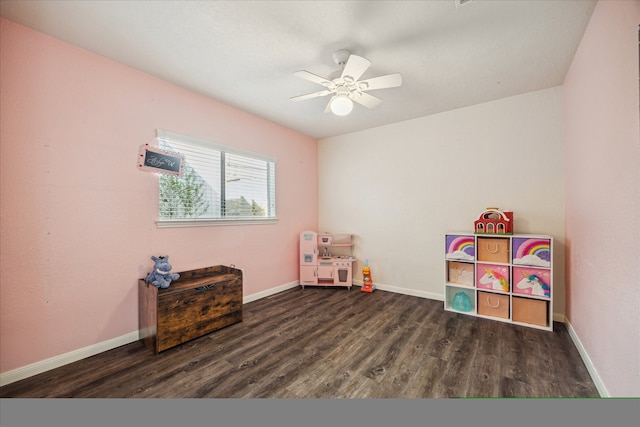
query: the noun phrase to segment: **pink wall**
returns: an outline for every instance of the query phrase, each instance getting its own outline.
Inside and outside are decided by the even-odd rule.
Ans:
[[[640,396],[640,269],[638,258],[640,251],[640,157],[638,69],[638,26],[640,22],[640,1],[608,1],[598,2],[564,84],[565,146],[564,158],[565,168],[566,292],[568,321],[574,329],[609,395],[614,396]]]
[[[169,255],[175,272],[218,264],[233,264],[244,270],[244,296],[248,296],[297,280],[298,232],[317,228],[317,145],[315,140],[3,19],[0,23],[0,146],[1,172],[0,225],[0,372],[5,372],[137,331],[137,279],[145,276],[152,265],[151,255]],[[157,175],[136,170],[136,157],[140,145],[152,141],[158,128],[263,153],[277,158],[277,224],[157,229]]]

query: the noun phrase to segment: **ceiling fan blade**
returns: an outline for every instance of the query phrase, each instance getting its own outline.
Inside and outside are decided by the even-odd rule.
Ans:
[[[381,99],[363,92],[359,92],[361,93],[356,93],[349,97],[354,101],[368,108],[373,108],[380,104],[382,101]]]
[[[295,101],[305,100],[328,95],[332,93],[332,91],[330,90],[326,90],[322,91],[309,94],[292,97],[291,96],[290,100]]]
[[[387,88],[398,87],[402,85],[402,77],[400,73],[396,73],[360,81],[358,84],[361,90],[371,90],[382,89]],[[366,87],[363,85],[366,84]]]
[[[331,111],[331,103],[335,97],[335,94],[329,101],[326,106],[324,113],[330,113]]]
[[[341,77],[343,79],[347,76],[351,77],[355,83],[364,73],[368,69],[371,64],[369,60],[359,56],[351,54],[348,59],[343,70]]]
[[[296,76],[312,82],[317,83],[326,87],[329,87],[335,84],[331,81],[319,76],[304,70],[300,70],[302,71],[297,71],[293,73]]]

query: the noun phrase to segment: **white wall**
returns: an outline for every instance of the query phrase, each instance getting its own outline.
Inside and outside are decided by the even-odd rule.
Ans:
[[[554,236],[555,252],[554,312],[564,315],[564,216],[562,182],[562,89],[557,87],[319,141],[319,231],[352,233],[356,235],[356,255],[361,261],[356,267],[358,279],[365,257],[369,262],[376,287],[436,299],[443,299],[443,272],[444,234],[448,231],[473,231],[473,222],[488,206],[514,212],[515,232],[547,234]]]

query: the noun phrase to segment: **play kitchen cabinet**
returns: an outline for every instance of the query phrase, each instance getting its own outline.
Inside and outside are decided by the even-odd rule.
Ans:
[[[238,322],[242,321],[243,296],[242,283],[242,271],[233,267],[219,265],[189,271],[179,272],[180,277],[172,282],[168,288],[158,288],[142,279],[138,280],[139,304],[139,318],[140,338],[149,349],[157,353]]]
[[[553,327],[553,265],[553,237],[546,235],[520,234],[508,235],[494,235],[452,232],[445,235],[445,267],[444,306],[445,310],[552,331]]]
[[[356,260],[353,254],[353,241],[351,234],[330,234],[326,233],[320,234],[313,231],[305,231],[300,234],[299,253],[300,263],[300,277],[299,281],[302,288],[306,286],[339,286],[351,288],[353,280],[353,264]]]

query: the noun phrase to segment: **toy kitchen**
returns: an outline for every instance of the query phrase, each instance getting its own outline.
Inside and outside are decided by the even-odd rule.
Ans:
[[[303,289],[307,286],[339,286],[351,288],[353,280],[352,276],[353,264],[356,260],[353,254],[353,240],[351,234],[339,234],[319,233],[312,231],[305,231],[300,234],[300,284]]]

